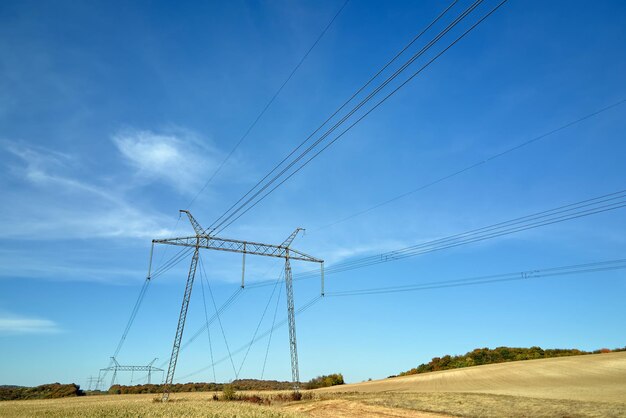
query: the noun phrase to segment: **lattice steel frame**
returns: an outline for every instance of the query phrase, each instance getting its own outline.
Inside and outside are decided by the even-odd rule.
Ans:
[[[115,357],[111,357],[111,362],[113,365],[109,367],[101,369],[97,381],[96,388],[98,388],[102,380],[101,374],[104,372],[105,374],[113,370],[113,374],[111,382],[111,386],[113,386],[118,372],[124,371],[125,372],[148,372],[148,384],[152,383],[151,382],[151,376],[152,372],[163,372],[164,370],[160,368],[153,366],[154,362],[158,359],[154,359],[147,365],[138,365],[140,366],[132,365],[120,365]]]
[[[290,260],[313,262],[319,263],[321,267],[321,295],[324,296],[324,261],[289,247],[302,228],[297,228],[281,245],[276,245],[211,236],[206,230],[202,228],[188,210],[179,211],[186,214],[196,234],[192,236],[152,240],[153,244],[162,244],[195,248],[194,250],[188,275],[176,332],[168,369],[162,401],[168,401],[170,392],[169,388],[173,380],[184,329],[189,302],[196,272],[200,249],[206,249],[238,253],[243,253],[242,278],[242,287],[244,287],[245,263],[245,254],[282,258],[285,260],[285,280],[287,301],[293,390],[299,390],[299,372],[295,324],[295,316],[291,267]]]

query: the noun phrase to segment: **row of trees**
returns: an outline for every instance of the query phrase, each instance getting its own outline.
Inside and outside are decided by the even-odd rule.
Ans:
[[[238,379],[227,385],[219,383],[178,383],[170,386],[170,392],[200,392],[223,391],[226,386],[235,391],[243,391],[288,390],[292,389],[292,382],[269,380],[242,379]],[[117,384],[110,387],[109,394],[126,394],[159,393],[164,391],[164,385],[158,384],[146,384],[130,386]],[[302,385],[307,389],[312,389],[337,385],[344,384],[344,380],[342,374],[331,374],[317,377]]]
[[[73,384],[67,384],[53,383],[32,387],[6,386],[0,386],[0,400],[12,400],[35,399],[47,399],[78,396],[83,396],[84,394],[79,385]]]
[[[328,374],[330,375],[319,376],[310,380],[310,381],[304,384],[304,389],[314,389],[324,387],[328,387],[338,385],[344,385],[344,379],[342,374]]]
[[[466,367],[488,364],[524,360],[591,354],[607,353],[614,351],[624,351],[626,348],[620,348],[612,350],[604,348],[590,352],[576,349],[543,349],[540,347],[535,346],[528,348],[500,347],[494,349],[484,348],[478,348],[463,355],[452,356],[448,355],[441,357],[435,357],[428,363],[422,364],[417,367],[405,372],[400,373],[400,376]]]
[[[230,385],[235,390],[241,391],[244,390],[289,390],[292,386],[291,382],[269,380],[243,379],[234,380]],[[170,392],[200,392],[223,391],[225,384],[220,383],[191,382],[189,383],[178,383],[170,386]],[[129,386],[116,384],[110,387],[109,393],[114,394],[130,394],[153,393],[159,393],[164,391],[164,385],[158,384],[148,384]]]

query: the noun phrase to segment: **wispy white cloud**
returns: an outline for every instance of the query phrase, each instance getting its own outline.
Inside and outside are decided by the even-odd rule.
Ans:
[[[58,325],[53,321],[45,319],[23,317],[14,315],[0,314],[0,334],[44,334],[57,333],[61,331]]]
[[[13,164],[11,171],[16,180],[26,182],[21,188],[6,188],[3,193],[7,202],[12,204],[0,207],[3,221],[0,230],[0,238],[52,239],[50,238],[110,237],[152,238],[166,235],[171,232],[161,225],[167,225],[167,219],[161,214],[135,206],[128,201],[122,193],[96,183],[96,179],[89,181],[81,179],[79,175],[71,175],[75,160],[72,156],[43,148],[28,146],[12,142],[4,142],[5,150],[17,158],[17,164]]]
[[[219,156],[217,151],[211,148],[198,139],[194,134],[182,130],[174,134],[164,134],[147,131],[139,131],[127,130],[114,135],[112,139],[117,148],[127,162],[137,170],[137,175],[148,181],[163,181],[182,193],[195,193],[198,189],[206,176],[215,169]]]
[[[61,259],[56,251],[52,248],[34,252],[17,249],[0,249],[0,277],[12,280],[28,278],[36,278],[61,282],[70,281],[95,282],[124,285],[133,285],[142,281],[146,275],[146,269],[142,266],[125,267],[122,263],[108,263],[96,255],[88,258],[78,255],[71,257],[67,254]]]
[[[372,240],[368,243],[343,244],[339,245],[325,246],[319,251],[315,253],[319,255],[317,256],[323,257],[328,266],[337,263],[347,260],[351,258],[365,256],[387,252],[402,248],[408,244],[405,242],[394,240]]]

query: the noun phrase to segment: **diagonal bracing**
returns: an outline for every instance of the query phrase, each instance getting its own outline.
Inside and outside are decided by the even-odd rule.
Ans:
[[[184,329],[188,307],[191,295],[197,267],[200,249],[205,249],[239,253],[243,254],[242,283],[244,288],[245,260],[246,254],[280,258],[285,259],[285,277],[289,326],[289,332],[293,387],[296,392],[299,388],[299,373],[296,336],[292,277],[290,260],[304,261],[319,263],[321,267],[321,295],[324,295],[323,265],[324,261],[289,247],[302,228],[298,228],[280,245],[267,244],[256,242],[216,237],[202,228],[188,210],[180,210],[187,215],[196,235],[183,237],[153,240],[153,244],[160,244],[189,247],[194,249],[186,284],[178,323],[167,373],[162,401],[168,401],[170,392],[169,388],[173,381]]]

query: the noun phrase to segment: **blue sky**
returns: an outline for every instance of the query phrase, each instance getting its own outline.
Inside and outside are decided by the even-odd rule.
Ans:
[[[84,383],[109,363],[146,274],[151,238],[193,233],[177,209],[185,209],[331,19],[344,1],[204,2],[177,4],[165,2],[17,2],[0,4],[0,384],[32,385],[55,381]],[[279,244],[299,225],[308,231],[292,245],[331,264],[399,248],[624,189],[626,103],[470,171],[345,222],[326,225],[456,171],[626,98],[626,7],[619,1],[520,2],[512,0],[303,170],[224,232],[225,236]],[[322,374],[341,371],[349,382],[392,375],[439,355],[464,353],[476,347],[508,345],[592,349],[626,345],[623,271],[404,293],[338,298],[326,297],[296,319],[302,380]],[[351,0],[228,163],[189,208],[201,224],[208,225],[299,143],[445,7],[448,2],[381,2]],[[501,238],[326,277],[328,291],[420,283],[622,258],[626,249],[624,208]],[[123,364],[146,364],[157,356],[159,365],[169,357],[188,266],[188,259],[153,281],[118,359]],[[222,319],[229,347],[239,347],[251,338],[273,288],[246,289]],[[203,259],[218,306],[237,288],[241,270],[239,255],[204,252]],[[272,337],[265,378],[290,379],[287,331],[283,326]],[[177,376],[185,376],[210,363],[208,338],[200,338],[180,356]],[[248,282],[278,278],[281,262],[248,258]],[[267,339],[251,348],[240,377],[260,378]],[[204,324],[202,296],[198,282],[189,309],[187,337]],[[296,308],[319,293],[316,279],[295,282]],[[215,323],[211,330],[215,358],[226,356],[224,339]],[[215,366],[219,382],[234,378],[229,361]],[[154,265],[159,266],[176,252],[157,247]],[[184,380],[212,381],[211,369]],[[260,329],[270,327],[275,303],[271,303]],[[287,315],[282,292],[277,320]],[[311,268],[294,262],[294,274]]]

